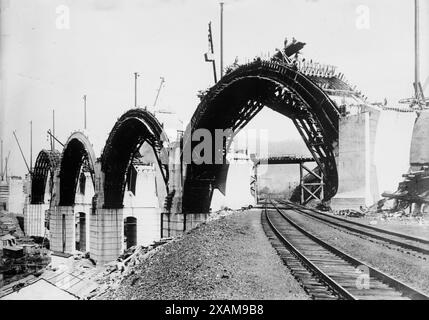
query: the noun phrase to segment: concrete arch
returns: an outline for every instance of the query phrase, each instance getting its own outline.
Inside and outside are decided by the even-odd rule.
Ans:
[[[51,180],[51,185],[53,185],[53,177],[55,169],[60,165],[61,155],[59,151],[41,150],[38,155],[31,176],[31,204],[45,204],[44,194],[45,196],[46,185],[47,179],[50,178]]]
[[[89,170],[94,186],[96,180],[99,176],[95,164],[97,159],[94,152],[93,147],[88,138],[83,132],[73,132],[64,146],[61,160],[60,171],[59,206],[74,206],[76,190],[82,166],[85,166],[85,170]]]
[[[231,129],[235,134],[241,129],[264,107],[268,107],[292,119],[317,162],[323,173],[326,187],[325,199],[329,199],[335,195],[338,187],[338,174],[334,154],[334,150],[338,143],[338,127],[339,111],[336,105],[323,90],[308,77],[298,71],[294,67],[281,62],[259,60],[239,67],[226,75],[214,86],[206,94],[197,108],[192,118],[185,137],[185,150],[193,150],[192,133],[199,128],[209,129],[214,137],[214,129]],[[183,195],[182,211],[189,213],[208,212],[214,188],[222,189],[226,178],[225,169],[228,165],[210,164],[197,165],[192,162],[187,164]],[[225,143],[224,149],[228,148]]]
[[[126,175],[136,152],[137,152],[144,142],[149,143],[154,151],[163,175],[164,180],[167,186],[168,180],[168,158],[163,149],[163,143],[168,141],[168,137],[163,131],[162,126],[152,113],[144,109],[138,108],[129,110],[120,117],[110,133],[102,153],[101,162],[101,169],[104,175],[104,180],[103,187],[104,195],[103,208],[114,209],[118,209],[123,207],[123,200],[126,181]]]

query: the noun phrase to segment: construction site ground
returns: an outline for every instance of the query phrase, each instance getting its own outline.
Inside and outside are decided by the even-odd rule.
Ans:
[[[239,211],[223,211],[212,214],[207,222],[177,238],[158,241],[149,246],[137,246],[123,265],[115,261],[103,266],[96,265],[81,252],[69,257],[63,257],[53,254],[51,263],[39,278],[32,275],[0,289],[0,299],[48,299],[62,290],[65,294],[63,298],[78,299],[309,299],[309,297],[283,264],[267,238],[261,226],[261,209]],[[320,224],[297,214],[296,218],[306,224],[308,228],[327,240],[341,246],[344,250],[368,261],[387,272],[391,273],[425,291],[424,287],[428,282],[421,260],[390,251],[375,244],[360,240],[358,245],[357,239],[330,228],[320,228]],[[426,219],[404,218],[384,218],[380,215],[369,215],[362,218],[340,217],[353,221],[429,239],[429,225]],[[31,285],[35,288],[33,297],[23,290],[21,296],[18,290]],[[42,290],[43,295],[37,294],[36,285]]]
[[[429,240],[429,217],[426,213],[422,220],[414,217],[394,218],[383,218],[381,214],[372,214],[364,217],[358,218],[343,216],[340,217],[349,220],[367,225],[371,225],[378,228],[400,233]]]
[[[2,288],[0,292],[0,299],[48,299],[62,290],[65,299],[211,299],[309,299],[309,297],[282,262],[267,238],[261,226],[261,210],[255,209],[244,211],[226,211],[212,214],[207,222],[177,238],[166,241],[157,242],[150,246],[138,246],[130,257],[122,264],[116,261],[102,266],[96,266],[81,254],[68,257],[52,256],[52,262],[40,277],[30,276]],[[35,290],[23,290],[27,286]],[[44,295],[36,294],[42,290]]]
[[[99,291],[94,298],[99,299],[253,299],[310,299],[305,292],[283,264],[268,240],[262,228],[261,221],[261,210],[249,210],[240,212],[231,212],[216,219],[203,224],[179,238],[146,253],[135,255],[122,273],[118,271],[104,277],[104,285],[99,286]]]
[[[99,285],[93,280],[96,275],[103,272],[103,268],[96,268],[94,264],[88,259],[81,258],[78,254],[67,258],[54,255],[51,255],[51,262],[44,272],[39,276],[30,275],[20,280],[3,287],[0,290],[0,300],[18,299],[43,300],[58,299],[54,296],[58,295],[58,290],[68,294],[69,299],[86,299]],[[40,295],[39,290],[30,290],[20,295],[20,291],[26,287],[30,287],[37,283],[41,278],[51,286],[43,286],[43,295]]]

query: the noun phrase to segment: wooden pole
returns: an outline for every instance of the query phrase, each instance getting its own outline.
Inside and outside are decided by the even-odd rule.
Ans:
[[[418,89],[418,85],[420,81],[420,64],[419,53],[420,49],[419,28],[419,0],[415,0],[415,91],[416,99],[419,101],[420,97]]]
[[[136,71],[134,74],[135,80],[134,78],[135,82],[135,101],[134,105],[136,109],[137,107],[137,79],[139,76],[139,75]]]
[[[33,143],[32,134],[32,121],[30,121],[30,175],[32,171],[32,147]]]
[[[301,204],[305,203],[304,202],[304,196],[303,179],[303,166],[302,168],[303,164],[301,162],[300,164],[300,182],[301,198]]]
[[[85,95],[83,96],[84,104],[84,128],[86,131],[87,127],[87,95]]]
[[[54,138],[55,136],[55,110],[53,110],[53,119],[52,117],[53,123],[52,123],[53,125],[53,129],[52,133]],[[56,150],[55,149],[55,139],[52,139],[52,151]]]
[[[209,22],[209,39],[210,51],[213,57],[212,63],[214,78],[214,82],[216,85],[217,81],[217,77],[216,64],[214,57],[214,53],[213,38],[211,26],[211,22]]]
[[[0,154],[1,152],[0,158],[1,156],[0,162],[1,160],[0,171],[0,177],[3,182],[3,140],[1,140],[1,149]]]
[[[220,2],[221,13],[220,14],[220,70],[220,77],[222,78],[224,73],[223,54],[223,9],[224,3],[222,2]]]

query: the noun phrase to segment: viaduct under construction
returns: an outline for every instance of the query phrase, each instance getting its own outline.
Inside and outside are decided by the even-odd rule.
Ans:
[[[80,249],[88,252],[98,264],[115,260],[124,250],[124,227],[138,235],[139,225],[150,224],[157,234],[157,238],[177,235],[205,220],[209,213],[211,201],[215,188],[224,193],[228,167],[225,161],[230,141],[242,129],[265,107],[269,108],[291,119],[309,150],[317,165],[313,171],[302,177],[301,186],[297,192],[308,192],[301,199],[319,198],[339,208],[344,205],[360,206],[372,203],[375,198],[373,163],[374,138],[380,113],[384,107],[368,103],[364,96],[344,80],[344,76],[333,67],[302,59],[298,54],[304,43],[295,42],[267,60],[257,59],[250,63],[232,67],[201,99],[185,132],[178,132],[175,140],[166,135],[162,124],[153,113],[141,108],[131,109],[122,115],[111,130],[101,154],[95,154],[90,137],[84,132],[74,132],[67,140],[61,152],[56,150],[43,150],[39,152],[31,177],[31,191],[24,209],[25,231],[27,235],[45,236],[45,222],[49,221],[50,250],[69,254],[75,250],[78,233]],[[189,149],[192,156],[199,143],[192,135],[200,129],[206,129],[214,137],[216,130],[230,130],[220,145],[212,145],[211,160],[201,164],[186,160]],[[154,151],[162,185],[150,186],[138,172],[151,169],[144,165],[139,166],[139,151],[144,144]],[[157,195],[153,205],[160,208],[151,216],[138,216],[133,209],[138,204],[126,202],[125,195],[130,188],[137,194],[148,192],[146,187]],[[422,145],[420,140],[414,138],[412,148],[416,167],[429,163],[428,144]],[[415,136],[421,135],[428,116],[423,110],[415,127]],[[129,238],[126,244],[132,246],[141,240]],[[352,138],[349,133],[352,126],[355,132]],[[215,161],[220,153],[223,161]]]

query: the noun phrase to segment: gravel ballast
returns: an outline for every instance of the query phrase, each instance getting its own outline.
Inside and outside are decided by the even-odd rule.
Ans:
[[[259,299],[283,299],[287,300],[300,299],[310,299],[282,262],[267,238],[261,226],[261,210],[250,210],[235,213],[201,225],[183,236],[160,247],[145,256],[139,263],[129,267],[111,288],[96,299]]]
[[[429,295],[429,265],[427,260],[423,260],[412,255],[387,248],[378,242],[374,242],[354,236],[338,230],[330,226],[296,212],[290,210],[286,210],[287,214],[298,224],[324,241],[353,256],[358,259],[371,265],[403,282],[412,286]]]

